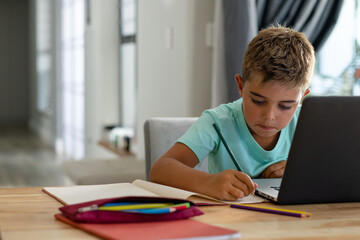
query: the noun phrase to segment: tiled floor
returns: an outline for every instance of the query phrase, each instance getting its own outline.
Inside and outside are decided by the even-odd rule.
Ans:
[[[70,185],[73,183],[61,172],[60,160],[53,150],[41,142],[36,136],[26,129],[22,127],[0,127],[0,187],[20,187],[43,186],[59,186]]]

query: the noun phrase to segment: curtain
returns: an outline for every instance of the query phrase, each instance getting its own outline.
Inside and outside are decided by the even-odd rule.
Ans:
[[[215,29],[214,34],[214,40],[212,88],[212,107],[238,99],[239,96],[234,78],[235,73],[241,73],[242,60],[248,43],[255,37],[258,31],[271,25],[279,23],[284,26],[291,27],[305,34],[314,47],[316,52],[320,49],[333,29],[339,15],[343,0],[242,0],[216,0],[215,9],[214,25]]]

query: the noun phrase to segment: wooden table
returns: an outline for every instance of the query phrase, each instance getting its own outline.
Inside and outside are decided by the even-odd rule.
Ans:
[[[236,230],[242,234],[242,239],[356,239],[360,239],[360,203],[323,204],[280,206],[283,208],[306,211],[314,214],[309,218],[298,218],[250,211],[230,208],[228,206],[204,207],[200,208],[206,213],[204,215],[196,217],[194,219],[208,223]],[[41,191],[41,188],[4,188],[0,190],[0,221],[1,237],[6,240],[31,239],[39,240],[44,239],[98,239],[82,231],[71,227],[54,219],[54,214],[57,213],[61,204]],[[271,203],[263,203],[260,205],[271,206]]]

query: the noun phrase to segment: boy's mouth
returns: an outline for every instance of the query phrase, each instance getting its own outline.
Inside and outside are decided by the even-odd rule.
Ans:
[[[270,126],[264,125],[259,124],[259,127],[264,130],[267,131],[269,131],[275,129],[275,128]]]

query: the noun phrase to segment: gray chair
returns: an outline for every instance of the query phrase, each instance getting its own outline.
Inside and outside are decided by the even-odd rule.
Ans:
[[[149,174],[152,164],[168,150],[176,141],[180,137],[184,134],[187,130],[197,119],[196,117],[190,117],[186,118],[152,118],[146,121],[144,125],[145,151],[145,161],[146,177],[149,181]],[[207,159],[206,159],[196,166],[196,168],[203,171],[207,171]]]

